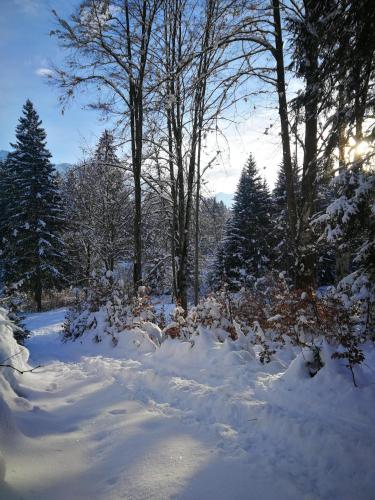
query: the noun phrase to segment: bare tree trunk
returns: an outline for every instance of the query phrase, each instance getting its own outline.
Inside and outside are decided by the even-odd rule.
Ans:
[[[42,283],[39,265],[38,264],[36,271],[35,286],[34,297],[38,313],[42,311]]]
[[[213,21],[216,4],[216,0],[208,0],[206,8],[206,14],[204,36],[202,43],[201,52],[197,74],[194,100],[193,107],[193,116],[191,134],[190,156],[189,163],[187,181],[187,196],[182,247],[181,266],[184,276],[182,276],[181,298],[183,307],[187,309],[187,263],[189,254],[189,250],[193,196],[194,179],[197,165],[197,153],[198,155],[198,164],[200,161],[200,142],[203,123],[206,90],[209,67],[209,50],[210,41],[214,27]],[[197,214],[199,227],[199,197]],[[198,251],[195,255],[198,256]]]
[[[143,109],[144,105],[143,92],[144,80],[148,55],[148,50],[150,39],[152,26],[157,7],[157,3],[149,4],[148,0],[143,0],[141,10],[141,22],[142,30],[141,37],[140,58],[137,77],[134,77],[132,46],[132,39],[133,35],[130,24],[129,17],[129,9],[128,0],[126,0],[125,7],[126,23],[127,52],[129,67],[128,79],[129,81],[129,99],[131,138],[132,152],[132,165],[134,185],[134,257],[133,280],[135,293],[137,292],[138,286],[142,284],[142,205],[141,174],[143,155]]]
[[[134,211],[134,261],[133,280],[135,292],[139,289],[138,288],[142,283],[142,234],[141,230],[142,224],[142,216],[141,205],[142,201],[141,194],[141,170],[138,165],[133,171],[134,183],[134,200],[135,204]]]
[[[91,245],[89,241],[86,248],[87,249],[86,254],[85,276],[85,277],[87,280],[88,283],[91,275],[91,269],[92,265],[91,260]]]
[[[199,131],[198,148],[197,168],[196,181],[196,192],[195,215],[195,245],[194,278],[194,301],[195,305],[198,305],[199,299],[200,284],[199,279],[199,246],[200,224],[200,191],[201,175],[200,171],[201,151],[201,130]]]
[[[282,142],[283,152],[283,165],[285,173],[287,185],[287,195],[288,217],[290,236],[293,247],[295,247],[297,230],[297,210],[292,159],[291,154],[289,126],[285,79],[285,73],[283,47],[283,42],[280,11],[280,4],[279,0],[272,0],[274,24],[275,44],[275,48],[273,54],[276,61],[277,85]]]
[[[318,41],[313,33],[305,42],[304,50],[306,59],[305,80],[306,84],[305,91],[305,127],[304,156],[301,191],[301,213],[299,222],[298,241],[298,261],[296,281],[296,287],[303,289],[312,289],[315,284],[315,248],[313,232],[310,223],[311,218],[315,211],[316,192],[318,175],[317,152],[318,110]],[[305,22],[314,26],[316,13],[314,13],[314,4],[311,0],[305,2]]]
[[[195,110],[195,115],[192,127],[192,132],[191,147],[187,181],[185,219],[184,218],[182,230],[180,233],[181,239],[181,250],[182,248],[180,259],[180,283],[181,305],[186,311],[187,307],[187,294],[188,290],[187,277],[188,266],[189,248],[190,239],[191,221],[193,201],[193,194],[194,178],[196,163],[196,152],[198,137],[198,131],[197,114],[198,110]]]
[[[166,68],[168,75],[168,82],[167,93],[171,97],[170,124],[169,137],[173,138],[173,145],[169,145],[169,149],[173,152],[173,166],[176,170],[176,186],[174,207],[178,212],[174,223],[176,227],[175,259],[176,263],[176,295],[178,303],[186,310],[188,303],[188,273],[192,234],[192,223],[194,203],[194,182],[197,178],[197,165],[200,161],[200,140],[205,110],[206,89],[211,53],[209,44],[214,30],[214,14],[217,7],[217,0],[208,0],[204,2],[205,10],[204,25],[200,46],[198,52],[192,42],[187,42],[183,30],[184,16],[190,17],[191,12],[187,10],[190,5],[181,0],[169,0],[165,5],[166,20],[165,41],[167,48],[167,61]],[[194,269],[195,279],[195,300],[199,292],[199,257],[199,248],[196,240]],[[193,75],[189,72],[185,72],[186,63],[183,61],[182,54],[194,55],[195,66]],[[196,227],[199,232],[199,185],[196,204]],[[173,169],[170,165],[170,177],[174,179]],[[198,172],[197,184],[200,185],[200,172]],[[178,73],[174,71],[176,67],[182,68]],[[187,143],[189,150],[185,150]],[[188,129],[185,123],[189,123]]]
[[[74,49],[74,56],[68,56],[70,72],[57,69],[56,81],[63,90],[67,99],[73,95],[75,89],[90,83],[95,84],[99,91],[105,89],[109,96],[92,103],[96,107],[118,116],[119,111],[118,102],[124,106],[124,118],[130,125],[131,158],[134,186],[134,266],[133,279],[135,293],[142,280],[142,248],[141,173],[143,158],[144,109],[148,109],[146,101],[150,100],[155,88],[147,78],[152,65],[150,50],[151,37],[155,22],[159,10],[163,2],[159,0],[124,0],[116,3],[116,15],[111,14],[111,2],[98,0],[83,3],[87,12],[86,20],[79,16],[71,16],[69,22],[60,17],[54,12],[60,26],[54,33],[66,48]],[[104,12],[111,19],[111,23],[106,23]]]
[[[174,176],[173,166],[173,162],[174,161],[170,160],[170,175],[171,181],[172,211],[171,236],[171,252],[172,268],[173,290],[173,295],[176,300],[177,296],[177,286],[176,281],[177,281],[176,258],[176,242],[178,230],[177,211],[177,207],[176,188]]]

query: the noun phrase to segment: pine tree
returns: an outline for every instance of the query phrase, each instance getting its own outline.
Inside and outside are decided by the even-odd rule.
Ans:
[[[8,170],[7,172],[6,160],[2,160],[4,161],[0,161],[0,292],[2,292],[4,285],[3,281],[4,267],[4,252],[6,239],[7,217],[7,201],[9,194],[9,187],[10,187],[7,176]]]
[[[289,229],[288,216],[287,193],[287,182],[283,163],[279,168],[276,181],[275,186],[272,192],[272,200],[273,240],[272,244],[273,248],[273,260],[272,265],[273,269],[279,272],[284,272],[288,278],[295,279],[295,246],[296,242],[292,239]],[[295,157],[293,160],[293,177],[297,204],[299,197],[299,184],[298,165]]]
[[[105,130],[101,136],[95,153],[91,167],[96,172],[92,172],[98,180],[94,192],[97,199],[96,210],[96,235],[99,244],[100,256],[106,269],[113,272],[115,264],[124,256],[124,251],[132,240],[129,229],[129,226],[132,221],[130,213],[132,207],[129,187],[125,183],[124,173],[120,168],[120,162],[116,154],[116,147],[114,143],[114,137],[109,131]]]
[[[6,164],[7,175],[6,216],[4,250],[4,280],[7,285],[18,282],[18,288],[33,295],[38,310],[41,310],[43,290],[60,284],[62,280],[61,271],[64,253],[63,243],[60,237],[64,222],[64,213],[57,183],[56,171],[50,161],[51,155],[46,147],[46,134],[41,125],[41,121],[31,102],[27,100],[23,108],[23,114],[16,128],[17,143],[11,145],[13,150],[8,156]]]
[[[223,263],[216,262],[217,269],[224,269],[225,276],[223,277],[233,288],[245,283],[249,283],[253,277],[260,277],[266,272],[270,257],[271,213],[271,203],[269,191],[265,183],[261,178],[257,169],[254,158],[250,155],[245,167],[242,172],[235,197],[231,217],[227,223],[225,235],[221,251]]]
[[[210,286],[213,290],[218,290],[223,287],[226,282],[225,260],[225,256],[224,239],[218,245],[210,273],[208,278],[208,282]]]
[[[273,267],[280,272],[286,272],[290,277],[290,272],[293,266],[293,258],[291,246],[293,243],[288,236],[288,218],[286,192],[286,178],[283,165],[280,165],[276,181],[275,187],[272,192],[272,201],[274,229],[274,258]]]
[[[11,189],[12,185],[10,180],[9,171],[9,163],[6,159],[0,162],[0,262],[2,262],[2,257],[4,253],[4,247],[6,240],[8,224],[8,217],[7,213],[8,209],[8,204],[11,197]]]

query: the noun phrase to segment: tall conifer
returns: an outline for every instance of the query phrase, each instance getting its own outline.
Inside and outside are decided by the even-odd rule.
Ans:
[[[51,155],[46,146],[46,134],[41,125],[41,121],[30,100],[27,100],[23,108],[23,113],[16,128],[16,142],[10,146],[14,149],[8,156],[6,163],[6,222],[4,230],[3,254],[4,262],[4,280],[6,284],[18,283],[19,288],[33,295],[38,310],[41,310],[43,290],[60,284],[62,279],[63,245],[60,235],[64,222],[64,213],[58,188],[56,171],[50,161]]]
[[[270,256],[271,210],[270,195],[267,187],[258,172],[254,158],[250,155],[241,175],[234,201],[232,215],[227,224],[225,237],[218,258],[223,260],[222,264],[216,263],[217,269],[221,269],[225,273],[225,277],[234,288],[248,282],[253,278],[261,277],[267,269]]]

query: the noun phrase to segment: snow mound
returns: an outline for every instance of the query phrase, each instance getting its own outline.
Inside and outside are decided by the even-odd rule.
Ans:
[[[9,442],[10,438],[17,432],[11,409],[12,406],[18,398],[16,392],[18,389],[18,383],[16,371],[9,367],[2,366],[0,369],[0,443],[3,444]],[[28,352],[27,349],[17,344],[14,338],[14,325],[9,321],[6,309],[0,308],[0,364],[11,365],[21,370],[27,369]],[[2,449],[0,447],[0,481],[3,481],[5,477],[5,461],[3,457]]]
[[[19,345],[14,338],[15,325],[9,320],[6,309],[0,308],[0,364],[10,364],[20,370],[24,370],[28,368],[27,362],[29,357],[28,350],[24,347]],[[1,376],[8,381],[11,386],[16,389],[18,385],[16,373],[13,369],[4,367],[1,371]]]

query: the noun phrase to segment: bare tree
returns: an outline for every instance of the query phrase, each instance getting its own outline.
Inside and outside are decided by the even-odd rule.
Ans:
[[[59,27],[51,33],[58,39],[67,52],[67,60],[63,68],[56,68],[56,77],[54,81],[63,91],[62,99],[63,103],[81,89],[93,84],[100,93],[89,106],[118,117],[118,124],[130,129],[130,143],[134,190],[134,285],[136,290],[142,279],[142,241],[141,237],[142,215],[141,171],[143,158],[144,132],[144,114],[152,95],[153,87],[151,66],[153,46],[151,42],[161,0],[84,0],[73,15],[67,21],[54,12]]]
[[[223,0],[209,0],[199,3],[186,0],[164,2],[164,23],[162,77],[164,83],[159,89],[161,104],[160,112],[163,117],[161,121],[159,143],[167,157],[164,173],[168,178],[172,208],[171,231],[171,251],[174,269],[176,297],[186,310],[188,297],[188,270],[191,253],[193,213],[195,212],[195,299],[197,303],[199,292],[199,209],[201,180],[208,165],[201,166],[201,152],[204,134],[212,128],[217,129],[219,119],[226,108],[235,102],[234,90],[241,77],[237,63],[237,55],[230,51],[224,37],[233,27],[236,21],[236,11],[233,1]]]

